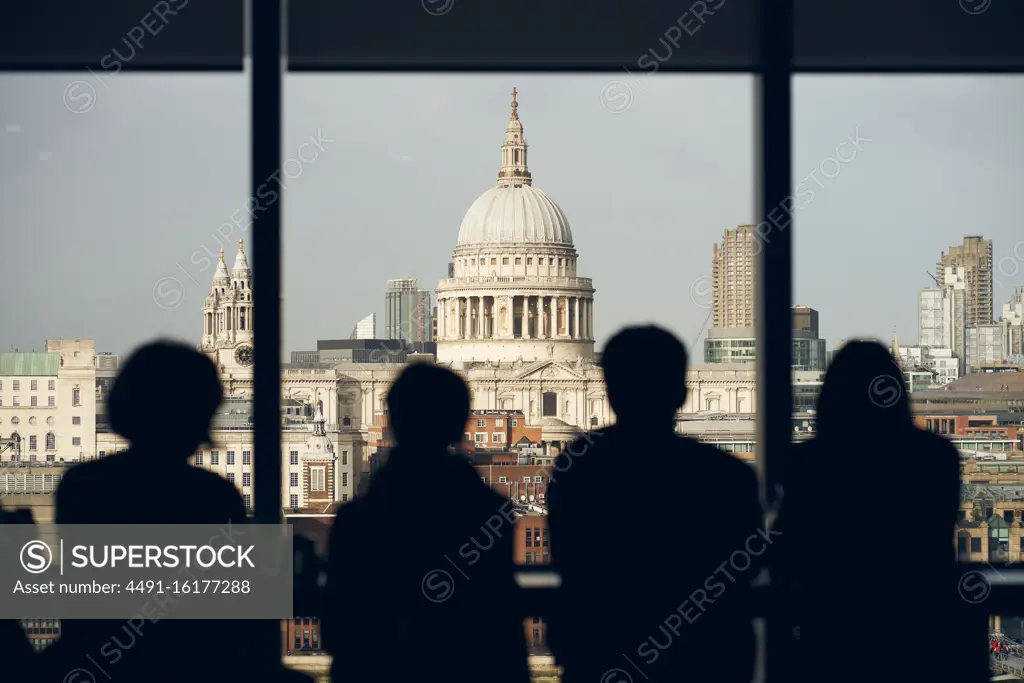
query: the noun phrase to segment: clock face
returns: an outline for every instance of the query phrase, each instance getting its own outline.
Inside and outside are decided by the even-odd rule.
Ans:
[[[234,355],[236,362],[243,366],[250,366],[253,362],[253,350],[251,346],[247,345],[241,345],[236,350]]]

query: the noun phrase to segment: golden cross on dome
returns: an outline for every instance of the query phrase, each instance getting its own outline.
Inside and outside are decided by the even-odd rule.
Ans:
[[[517,95],[517,91],[514,86],[512,93],[512,97],[511,110],[512,119],[518,119],[517,108],[518,108]]]
[[[239,239],[238,245],[240,253],[244,253],[243,239]]]
[[[223,263],[224,261],[224,250],[222,247],[220,250],[220,262]]]

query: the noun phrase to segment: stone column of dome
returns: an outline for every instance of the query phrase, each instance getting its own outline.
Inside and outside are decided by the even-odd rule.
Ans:
[[[557,336],[557,303],[556,299],[553,295],[549,300],[550,312],[550,321],[549,338],[554,340]]]
[[[574,297],[575,325],[573,330],[575,339],[581,339],[584,337],[581,333],[580,322],[581,318],[580,313],[580,306],[582,299],[579,297]]]
[[[460,296],[457,300],[458,305],[457,316],[457,338],[462,339],[464,338],[464,298]]]
[[[530,339],[529,330],[529,320],[528,311],[529,307],[528,305],[529,297],[526,295],[521,295],[521,302],[520,310],[521,314],[521,339]]]
[[[587,319],[588,323],[587,327],[588,339],[593,340],[594,336],[593,327],[593,299],[588,297],[587,302]]]
[[[545,338],[544,329],[543,300],[543,296],[538,296],[536,303],[536,313],[535,311],[537,337],[542,339]]]
[[[437,304],[437,314],[438,318],[437,323],[437,327],[438,339],[445,339],[445,322],[446,320],[445,315],[446,307],[445,309],[446,300],[439,298]]]
[[[481,294],[478,298],[478,338],[483,339],[487,337],[484,310],[484,296]]]

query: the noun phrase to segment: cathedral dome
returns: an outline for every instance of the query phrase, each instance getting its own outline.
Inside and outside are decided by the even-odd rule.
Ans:
[[[509,244],[550,244],[572,246],[573,242],[569,222],[561,208],[542,191],[528,184],[518,185],[500,185],[487,191],[474,202],[465,215],[459,231],[458,246]]]

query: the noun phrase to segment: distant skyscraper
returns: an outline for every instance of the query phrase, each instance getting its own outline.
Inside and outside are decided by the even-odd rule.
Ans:
[[[962,245],[949,247],[949,253],[943,252],[937,265],[937,276],[940,286],[945,283],[946,268],[964,268],[966,283],[965,301],[966,309],[966,323],[969,327],[993,323],[993,242],[980,236],[966,236]]]
[[[714,245],[712,265],[712,328],[754,328],[754,267],[757,235],[753,225],[741,225],[734,229],[725,230],[721,245]]]
[[[919,346],[927,348],[947,348],[959,359],[961,375],[965,370],[965,360],[967,333],[967,286],[966,268],[962,267],[947,267],[943,269],[942,277],[937,279],[941,283],[939,287],[922,288],[919,293],[918,314]]]
[[[376,339],[376,320],[375,313],[371,313],[357,323],[349,339]]]
[[[428,342],[433,340],[432,325],[432,311],[431,292],[420,289],[418,280],[414,278],[389,279],[386,297],[386,320],[385,339],[399,339],[409,342]]]

